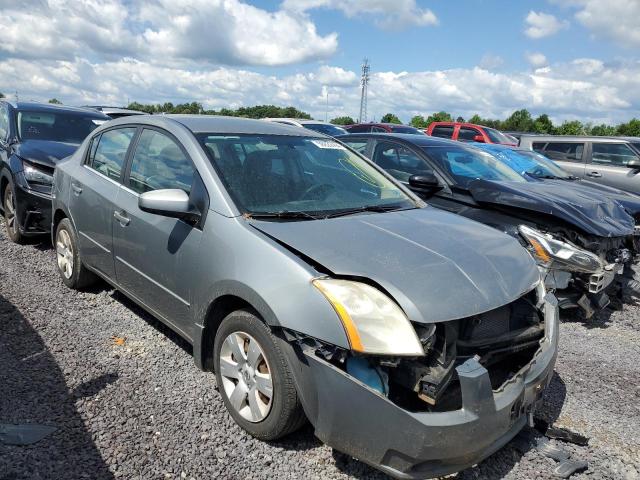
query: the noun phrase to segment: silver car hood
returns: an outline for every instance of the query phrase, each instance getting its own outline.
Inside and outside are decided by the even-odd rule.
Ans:
[[[335,275],[370,279],[388,292],[399,304],[411,320],[423,323],[439,322],[467,317],[505,305],[531,290],[539,281],[539,273],[535,263],[526,250],[514,239],[494,229],[456,215],[429,207],[418,209],[375,214],[364,214],[321,220],[275,222],[251,220],[251,225],[290,249],[316,262]]]

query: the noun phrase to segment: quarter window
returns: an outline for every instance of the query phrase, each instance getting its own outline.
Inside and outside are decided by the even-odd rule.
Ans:
[[[423,174],[431,171],[420,157],[406,147],[386,142],[382,142],[376,146],[374,154],[374,162],[395,178],[402,181],[407,182],[410,176],[418,174]]]
[[[121,176],[122,169],[130,143],[136,131],[136,127],[109,130],[101,134],[100,138],[94,140],[92,144],[92,155],[89,161],[89,165],[94,169],[112,179],[119,181]]]
[[[453,137],[454,126],[436,126],[432,131],[431,136],[450,139]]]
[[[129,176],[129,187],[139,193],[161,189],[181,189],[190,194],[194,176],[194,169],[190,161],[175,141],[166,135],[155,130],[145,129],[140,136],[131,164],[131,168]]]
[[[630,160],[634,160],[638,158],[637,156],[629,146],[625,144],[609,143],[593,143],[592,148],[592,163],[605,165],[618,166],[625,166]]]
[[[549,142],[543,152],[548,158],[559,161],[578,162],[582,162],[584,147],[583,143],[553,142]]]

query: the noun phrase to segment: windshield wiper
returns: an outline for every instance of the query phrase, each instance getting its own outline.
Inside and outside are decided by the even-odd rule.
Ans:
[[[245,214],[245,218],[260,219],[289,219],[316,220],[319,218],[303,211],[281,211],[279,212],[254,212]]]
[[[418,208],[414,206],[406,207],[408,206],[397,205],[370,205],[348,209],[340,210],[326,214],[323,218],[332,218],[351,215],[366,212],[378,212],[376,213],[407,209]]]

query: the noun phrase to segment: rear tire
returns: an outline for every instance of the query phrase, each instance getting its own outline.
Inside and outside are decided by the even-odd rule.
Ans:
[[[25,242],[25,238],[20,231],[19,220],[16,211],[16,207],[15,190],[12,182],[9,182],[5,188],[3,199],[3,204],[5,223],[8,238],[13,242],[17,244],[22,244]]]
[[[214,363],[217,385],[226,407],[236,423],[253,436],[262,440],[276,440],[298,429],[305,423],[306,419],[297,394],[289,365],[270,329],[252,312],[245,310],[239,310],[228,315],[222,322],[217,332],[214,344]]]
[[[62,280],[67,287],[78,290],[91,285],[97,280],[96,276],[83,265],[80,256],[77,237],[75,230],[68,217],[61,220],[56,229],[55,242],[54,247],[56,251],[56,255],[58,271]]]

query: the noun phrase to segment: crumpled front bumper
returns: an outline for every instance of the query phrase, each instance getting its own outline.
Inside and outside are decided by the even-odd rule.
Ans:
[[[398,478],[415,479],[429,478],[453,473],[476,464],[498,450],[513,438],[526,423],[528,413],[532,411],[541,399],[543,391],[552,377],[557,351],[559,324],[557,300],[551,293],[544,298],[545,335],[533,360],[496,391],[492,390],[488,371],[473,358],[457,368],[462,392],[462,409],[453,411],[433,413],[407,411],[331,364],[319,358],[311,351],[299,352],[297,365],[293,369],[306,413],[314,427],[316,436],[327,444]]]

